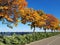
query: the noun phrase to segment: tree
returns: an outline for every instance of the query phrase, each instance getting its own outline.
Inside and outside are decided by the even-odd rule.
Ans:
[[[46,26],[48,27],[49,25],[49,27],[52,31],[56,29],[59,24],[59,20],[52,15],[51,14],[47,14],[48,18],[46,21]]]
[[[60,29],[60,26],[57,25],[59,25],[59,20],[55,17],[53,15],[44,13],[42,10],[34,10],[33,8],[29,8],[28,9],[26,0],[0,0],[0,20],[1,20],[3,24],[7,24],[8,27],[12,28],[11,24],[15,24],[13,25],[17,26],[19,21],[20,22],[23,24],[25,24],[29,22],[31,24],[29,24],[31,27],[31,29],[34,28],[33,32],[35,32],[35,29],[36,27],[41,28],[42,28],[42,26],[46,33],[46,29],[50,29],[53,30],[58,29],[59,26]]]
[[[38,12],[36,9],[35,15],[34,13],[33,18],[35,16],[34,20],[31,24],[31,28],[34,28],[33,32],[35,32],[35,28],[38,27],[38,28],[42,28],[46,23],[45,24],[46,17],[45,13],[39,10]]]
[[[59,24],[57,28],[59,31],[60,29],[60,22],[59,20]]]
[[[0,0],[0,21],[1,19],[4,23],[5,24],[9,25],[7,26],[10,27],[9,24],[10,23],[16,24],[18,22],[18,18],[20,18],[19,14],[20,16],[19,12],[20,13],[19,11],[27,6],[27,2],[24,0]],[[8,21],[6,24],[4,20]]]

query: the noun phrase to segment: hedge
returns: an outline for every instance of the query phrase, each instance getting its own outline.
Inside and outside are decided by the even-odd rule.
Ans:
[[[43,39],[43,38],[47,38],[55,35],[60,34],[59,32],[50,33],[52,32],[48,33],[42,33],[38,32],[36,33],[28,34],[20,35],[14,34],[11,36],[4,36],[0,35],[0,45],[24,45],[28,43],[32,42]]]

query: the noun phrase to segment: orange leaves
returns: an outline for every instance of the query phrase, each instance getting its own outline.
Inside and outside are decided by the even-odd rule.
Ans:
[[[28,5],[27,4],[26,0],[0,0],[0,5],[1,3],[0,8],[0,13],[3,13],[1,14],[0,15],[1,16],[2,16],[8,21],[14,22],[12,21],[16,22],[18,17],[20,18],[19,15],[21,12],[21,15],[24,15],[26,13],[22,11],[25,11],[22,9],[26,8],[24,7]],[[19,10],[20,12],[18,12]],[[3,4],[3,5],[2,6],[2,4]],[[22,17],[23,17],[24,16],[22,16]],[[12,17],[13,17],[13,18],[12,19]]]
[[[4,9],[4,7],[0,6],[0,9]]]
[[[0,6],[0,9],[8,9],[8,7],[6,6]]]
[[[13,20],[10,18],[6,18],[7,20],[12,22]]]
[[[36,12],[32,12],[32,14],[30,16],[34,18],[34,21],[37,21],[39,17],[37,13]]]
[[[44,21],[41,21],[37,22],[38,27],[43,27],[46,23]]]
[[[57,28],[59,24],[59,20],[52,15],[50,14],[46,14],[41,10],[35,10],[31,8],[27,8],[27,6],[26,8],[27,4],[26,0],[0,0],[0,5],[1,3],[0,8],[0,18],[4,18],[5,19],[9,22],[13,22],[16,27],[17,25],[17,23],[20,22],[21,19],[21,23],[26,24],[27,22],[31,22],[32,27],[38,27],[41,28],[39,27],[48,28],[53,28],[53,29]],[[2,4],[3,4],[3,5],[2,6]],[[19,21],[19,19],[20,19],[20,20]],[[59,28],[60,28],[60,27],[59,26]]]
[[[4,14],[0,14],[0,17],[7,19],[7,20],[12,22],[13,21],[8,15]]]
[[[5,15],[4,18],[6,18],[8,21],[13,22],[13,21],[14,20],[9,17]]]
[[[58,30],[60,30],[60,22],[59,20]]]
[[[0,13],[0,16],[4,16],[3,13]]]
[[[20,11],[20,15],[23,16],[25,15],[25,12],[22,8]]]
[[[4,9],[8,9],[8,7],[6,6],[4,6]]]
[[[27,7],[27,3],[26,0],[17,0],[17,4],[19,5],[19,9],[18,7],[19,10],[25,7],[26,5]]]
[[[48,14],[47,15],[48,19],[46,20],[49,22],[50,28],[56,29],[58,27],[59,23],[58,19],[53,16],[54,15]],[[48,24],[48,23],[47,22],[47,24]]]
[[[1,15],[0,16],[3,16],[3,18],[6,18],[7,20],[12,22],[13,21],[9,16],[5,14],[6,15],[1,14],[3,15]]]

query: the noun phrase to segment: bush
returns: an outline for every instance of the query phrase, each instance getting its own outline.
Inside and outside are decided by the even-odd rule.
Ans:
[[[50,37],[55,35],[60,34],[59,32],[50,33],[52,32],[48,33],[38,32],[38,33],[26,34],[22,35],[18,35],[14,34],[11,36],[4,36],[0,35],[0,45],[24,45],[31,42],[39,40],[45,38]]]

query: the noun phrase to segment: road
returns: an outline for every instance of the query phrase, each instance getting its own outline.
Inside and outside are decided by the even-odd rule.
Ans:
[[[33,42],[29,44],[26,45],[60,45],[60,34],[58,35],[47,38],[37,41]]]

